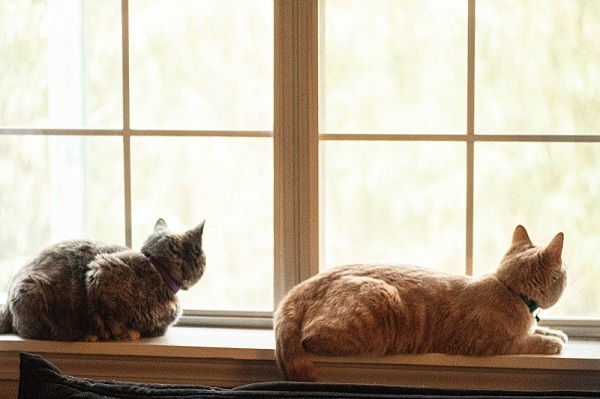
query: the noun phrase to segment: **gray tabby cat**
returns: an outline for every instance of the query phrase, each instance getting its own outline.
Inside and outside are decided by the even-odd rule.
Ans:
[[[160,336],[177,320],[181,312],[176,292],[180,289],[188,289],[200,280],[205,268],[205,255],[202,248],[202,238],[204,223],[182,234],[172,234],[164,220],[159,218],[152,233],[138,253],[125,247],[86,240],[65,241],[46,248],[34,257],[20,270],[11,283],[6,304],[0,308],[0,333],[15,333],[24,338],[62,341],[135,340],[141,337]]]

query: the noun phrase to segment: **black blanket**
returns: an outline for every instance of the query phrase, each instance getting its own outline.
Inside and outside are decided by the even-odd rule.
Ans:
[[[184,398],[188,399],[205,398],[406,398],[415,399],[438,398],[535,398],[571,398],[600,397],[600,392],[556,391],[545,392],[531,391],[502,391],[458,390],[370,385],[278,382],[256,383],[229,389],[204,386],[155,384],[84,379],[65,375],[56,367],[38,355],[21,354],[19,392],[19,399],[55,399],[75,398],[102,399]]]

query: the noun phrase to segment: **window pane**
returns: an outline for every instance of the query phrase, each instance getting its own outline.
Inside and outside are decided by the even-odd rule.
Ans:
[[[244,1],[220,0],[201,1],[187,0],[165,0],[159,1],[131,0],[130,42],[131,116],[132,126],[136,128],[170,128],[204,130],[272,130],[273,119],[273,2],[265,0]]]
[[[273,182],[272,139],[266,138],[133,138],[132,143],[132,195],[134,248],[140,248],[159,217],[164,218],[173,231],[181,231],[195,226],[206,218],[203,243],[207,258],[206,274],[195,287],[180,297],[186,308],[205,309],[273,310]]]
[[[593,0],[548,1],[544,0],[481,0],[477,2],[476,55],[476,133],[520,133],[535,134],[539,133],[586,134],[600,132],[600,34],[600,2]]]
[[[13,274],[30,257],[44,247],[61,240],[87,237],[113,243],[124,244],[124,225],[123,186],[121,176],[123,177],[121,140],[117,138],[85,137],[0,136],[0,271],[0,292],[5,291]]]
[[[329,141],[321,143],[321,269],[327,268],[341,264],[368,261],[406,262],[462,274],[465,268],[465,155],[464,144],[448,143],[368,142],[347,142]]]
[[[43,2],[26,0],[14,2],[6,1],[0,3],[0,24],[3,33],[0,37],[0,115],[0,126],[73,127],[117,127],[122,124],[121,53],[120,2],[108,2],[100,0]]]
[[[467,1],[386,0],[378,1],[323,0],[321,19],[321,107],[320,116],[321,132],[327,133],[464,133],[466,126]]]
[[[493,271],[508,248],[514,228],[519,224],[526,226],[535,245],[547,245],[560,230],[565,234],[563,257],[569,272],[569,280],[566,291],[557,305],[544,313],[565,316],[600,316],[600,292],[597,285],[600,280],[600,265],[598,261],[598,244],[600,240],[600,209],[597,204],[600,193],[600,144],[543,143],[476,143],[475,160],[475,185],[474,268],[476,274]]]

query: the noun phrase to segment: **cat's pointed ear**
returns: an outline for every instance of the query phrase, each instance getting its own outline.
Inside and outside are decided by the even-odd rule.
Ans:
[[[195,229],[194,227],[193,233],[199,237],[202,237],[203,233],[203,231],[205,223],[206,220],[203,220],[200,225],[198,225]]]
[[[544,255],[546,255],[551,261],[555,261],[560,263],[560,261],[562,254],[563,244],[564,238],[564,234],[561,232],[556,235],[544,250]]]
[[[156,223],[154,228],[154,232],[157,233],[161,231],[165,231],[168,230],[168,226],[164,220],[165,219],[159,218]]]
[[[512,241],[512,245],[516,245],[515,244],[524,242],[528,244],[528,245],[532,245],[532,243],[525,228],[521,225],[518,225],[515,230],[513,234]]]

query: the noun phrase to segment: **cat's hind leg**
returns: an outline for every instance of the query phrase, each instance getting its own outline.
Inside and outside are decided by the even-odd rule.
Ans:
[[[131,304],[136,299],[131,297],[130,292],[122,287],[131,285],[126,282],[131,278],[129,266],[116,256],[112,254],[98,256],[88,266],[88,271],[86,275],[86,284],[88,292],[88,304],[92,326],[86,338],[104,341],[113,339],[120,340],[138,340],[141,336],[140,332],[132,328]]]
[[[396,345],[396,331],[399,315],[403,306],[396,289],[385,281],[365,276],[347,276],[333,283],[331,289],[334,293],[325,299],[312,319],[304,326],[302,342],[307,351],[315,354],[339,356],[358,355],[371,355],[380,356],[390,353]]]
[[[23,279],[13,288],[14,294],[10,302],[14,330],[20,337],[31,339],[69,341],[77,341],[82,339],[87,322],[82,312],[77,314],[72,312],[72,307],[62,302],[60,295],[56,292],[58,288],[42,278],[28,277]]]

